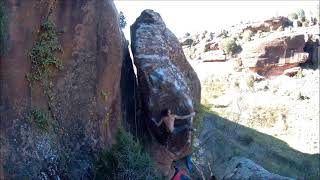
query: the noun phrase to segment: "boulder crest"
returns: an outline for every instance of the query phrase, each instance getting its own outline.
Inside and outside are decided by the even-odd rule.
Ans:
[[[166,26],[159,13],[156,12],[150,9],[147,9],[143,11],[140,16],[136,19],[136,23],[150,24],[157,25],[158,25],[163,28],[166,28]]]
[[[157,155],[154,157],[159,164],[166,164],[161,167],[165,174],[169,173],[172,161],[185,156],[191,149],[191,144],[190,142],[191,132],[184,131],[177,135],[172,136],[165,132],[164,128],[158,127],[151,120],[160,121],[160,114],[163,109],[167,108],[171,109],[174,114],[183,115],[189,114],[194,111],[194,105],[200,102],[200,82],[195,72],[187,61],[180,44],[175,35],[167,28],[160,15],[152,10],[144,10],[131,27],[131,46],[135,64],[137,68],[138,84],[142,107],[143,107],[142,116],[151,134],[158,140],[152,140],[153,147],[157,146],[152,154],[161,154],[161,158]],[[191,122],[187,120],[180,120],[175,123],[176,127]],[[158,142],[165,144],[168,142],[168,147],[158,144]]]

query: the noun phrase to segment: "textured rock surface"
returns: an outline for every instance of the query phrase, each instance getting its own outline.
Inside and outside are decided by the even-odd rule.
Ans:
[[[269,172],[262,167],[256,164],[252,161],[248,159],[241,157],[234,157],[229,161],[229,165],[226,170],[225,175],[222,180],[247,180],[251,179],[270,180],[294,180],[291,178],[285,177],[275,174]]]
[[[121,100],[122,112],[124,123],[125,128],[130,131],[133,135],[141,137],[147,133],[146,131],[141,131],[141,129],[145,129],[145,125],[142,121],[138,121],[138,112],[140,108],[139,100],[137,96],[138,96],[138,92],[137,81],[136,76],[134,71],[133,62],[130,56],[129,51],[129,45],[128,41],[124,38],[124,33],[123,35],[123,43],[125,47],[123,49],[124,59],[121,72],[121,82],[120,80],[121,88]]]
[[[116,9],[112,1],[65,1],[61,0],[53,1],[40,1],[36,0],[22,1],[7,0],[5,4],[6,15],[8,19],[8,40],[6,44],[8,50],[0,60],[1,83],[0,109],[1,118],[0,135],[1,148],[0,179],[21,179],[26,178],[35,179],[48,177],[52,178],[89,179],[93,178],[93,170],[95,156],[100,147],[111,144],[113,140],[113,134],[121,117],[120,96],[120,81],[122,60],[123,56],[120,30],[118,24]],[[58,36],[61,45],[64,53],[57,54],[64,64],[64,69],[60,71],[53,69],[53,75],[50,79],[53,86],[48,96],[44,95],[43,89],[39,84],[35,84],[31,89],[25,75],[31,70],[31,61],[28,55],[37,39],[37,33],[40,25],[48,14],[51,8],[52,12],[50,18],[58,28],[64,29],[65,32]],[[27,118],[33,108],[43,109],[50,113],[48,130],[41,130],[33,123],[28,122]],[[36,11],[29,11],[36,8]]]
[[[175,113],[181,115],[188,114],[194,110],[194,104],[200,101],[200,83],[198,78],[194,71],[184,56],[181,46],[178,40],[171,31],[167,29],[159,14],[151,10],[144,10],[131,27],[132,45],[132,50],[134,57],[134,61],[137,68],[139,89],[142,101],[143,113],[147,125],[152,134],[157,140],[153,140],[153,145],[157,146],[157,141],[164,144],[168,140],[168,149],[175,154],[172,158],[166,158],[162,148],[156,148],[156,152],[152,154],[163,154],[162,159],[169,159],[162,168],[165,174],[169,173],[172,160],[178,159],[184,156],[191,150],[190,146],[187,142],[190,136],[189,132],[185,131],[175,136],[168,136],[162,124],[159,129],[151,120],[152,118],[158,122],[160,119],[160,113],[162,109],[169,108]],[[178,125],[189,123],[186,119],[175,124]]]
[[[309,36],[305,46],[304,49],[305,52],[309,53],[309,56],[308,61],[315,66],[318,67],[320,63],[319,56],[320,58],[320,45],[319,41],[320,37],[319,33],[318,35],[313,35]]]
[[[242,62],[242,66],[260,74],[267,76],[281,75],[285,69],[291,68],[297,66],[301,63],[304,63],[308,58],[308,53],[304,52],[305,40],[303,34],[291,34],[285,35],[273,37],[273,36],[250,42],[243,47],[243,51],[240,56]]]
[[[222,62],[227,60],[226,55],[223,51],[224,50],[215,50],[213,51],[209,51],[204,53],[200,55],[202,61],[205,62]]]
[[[292,67],[294,68],[286,69],[283,74],[291,77],[295,75],[300,71],[302,70],[301,67]]]
[[[260,22],[253,24],[243,30],[249,30],[255,33],[259,31],[266,32],[270,31],[271,30],[277,30],[280,26],[284,27],[288,26],[292,24],[289,19],[285,17],[280,16],[278,17],[277,17]]]

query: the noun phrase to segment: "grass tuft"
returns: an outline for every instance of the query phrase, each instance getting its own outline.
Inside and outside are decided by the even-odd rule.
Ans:
[[[116,136],[116,144],[114,144],[110,150],[102,150],[96,165],[96,174],[95,179],[115,179],[113,180],[122,179],[159,179],[155,167],[154,163],[146,152],[144,152],[141,145],[138,141],[134,140],[133,136],[122,129],[118,129]]]
[[[43,111],[45,110],[37,109],[33,109],[30,114],[27,119],[28,122],[32,123],[32,122],[36,124],[39,128],[43,130],[47,130],[49,125],[48,121],[49,119],[49,112]]]

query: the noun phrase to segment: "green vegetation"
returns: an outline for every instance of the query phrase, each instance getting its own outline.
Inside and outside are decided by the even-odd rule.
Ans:
[[[250,30],[245,30],[242,34],[242,39],[246,41],[250,41],[252,36],[255,34]]]
[[[118,129],[116,136],[116,144],[114,144],[110,150],[103,150],[100,155],[96,167],[96,175],[95,179],[115,179],[113,180],[122,179],[135,179],[139,180],[146,179],[158,179],[158,176],[155,167],[154,163],[151,159],[147,153],[143,152],[142,147],[139,142],[135,141],[132,135],[126,132],[122,129]]]
[[[32,62],[32,72],[27,74],[26,79],[32,83],[35,81],[42,81],[43,85],[48,86],[48,79],[52,72],[50,67],[53,66],[61,70],[63,68],[63,64],[61,60],[56,57],[56,53],[62,51],[61,45],[59,44],[57,36],[58,32],[55,25],[52,21],[48,20],[41,24],[38,40],[31,51],[30,55]]]
[[[122,11],[120,11],[119,16],[119,24],[121,29],[125,28],[125,27],[127,24],[126,19]]]
[[[201,132],[200,130],[203,129],[202,124],[204,118],[206,113],[213,113],[210,109],[210,105],[198,104],[196,104],[195,107],[195,112],[196,114],[193,120],[193,128],[197,129],[196,130],[193,134],[192,132],[192,138],[194,142],[195,138],[199,137],[199,136]],[[196,147],[197,145],[193,143],[192,146],[193,150],[196,151],[202,147]]]
[[[222,39],[222,40],[219,45],[223,50],[225,53],[233,55],[234,54],[240,50],[242,48],[236,43],[236,39],[234,38],[229,38],[231,37],[227,38]]]
[[[251,75],[246,78],[246,82],[248,87],[252,89],[250,90],[253,90],[255,81],[255,77],[252,75]]]
[[[107,101],[108,96],[108,92],[103,90],[101,90],[101,95],[103,99],[103,100]]]
[[[204,82],[202,86],[201,95],[202,93],[202,99],[205,100],[209,100],[213,98],[217,98],[225,94],[225,93],[228,88],[228,83],[225,82],[217,78],[211,77],[204,81]]]
[[[273,107],[254,107],[250,113],[249,112],[250,117],[247,122],[248,126],[252,128],[257,127],[266,127],[270,128],[273,127],[276,122],[282,118],[284,121],[288,114],[288,110],[286,108],[282,108],[278,107],[277,108]]]
[[[293,12],[294,13],[290,13],[288,16],[288,18],[292,21],[293,20],[297,20],[298,18],[298,17],[297,13]]]
[[[305,21],[305,11],[302,9],[298,9],[296,12],[298,19],[303,22]]]
[[[203,119],[206,112],[211,112],[210,109],[209,105],[197,104],[196,103],[195,109],[195,113],[196,113],[195,117],[193,121],[193,127],[197,129],[201,129],[201,123]],[[195,135],[199,133],[199,131],[197,131],[196,133],[192,133],[195,134]]]
[[[2,55],[5,48],[5,39],[7,28],[6,26],[7,22],[7,18],[5,14],[4,2],[2,0],[0,3],[0,55],[1,53]]]
[[[30,123],[34,122],[39,128],[43,130],[47,130],[48,128],[49,113],[43,110],[39,109],[33,109],[27,119]]]
[[[223,38],[225,38],[229,37],[229,32],[227,30],[223,29],[220,34],[219,36]]]
[[[305,76],[302,70],[301,71],[300,69],[294,77],[298,79],[305,77]]]

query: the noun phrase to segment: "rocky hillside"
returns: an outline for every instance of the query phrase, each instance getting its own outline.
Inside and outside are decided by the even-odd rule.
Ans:
[[[319,25],[315,19],[302,26],[285,17],[279,17],[255,23],[236,25],[221,32],[205,32],[180,38],[180,42],[189,61],[199,76],[202,87],[202,103],[208,108],[204,122],[199,124],[199,135],[196,139],[198,149],[197,154],[199,164],[208,174],[208,163],[212,166],[212,170],[216,172],[218,179],[228,177],[224,169],[232,166],[233,161],[228,161],[234,156],[243,156],[252,160],[273,172],[290,177],[312,179],[318,179],[319,147],[319,57],[320,50],[319,37]],[[250,177],[259,177],[255,175],[244,175],[239,169],[239,174]],[[309,166],[308,171],[304,170],[304,166]],[[220,144],[228,139],[228,143]]]

